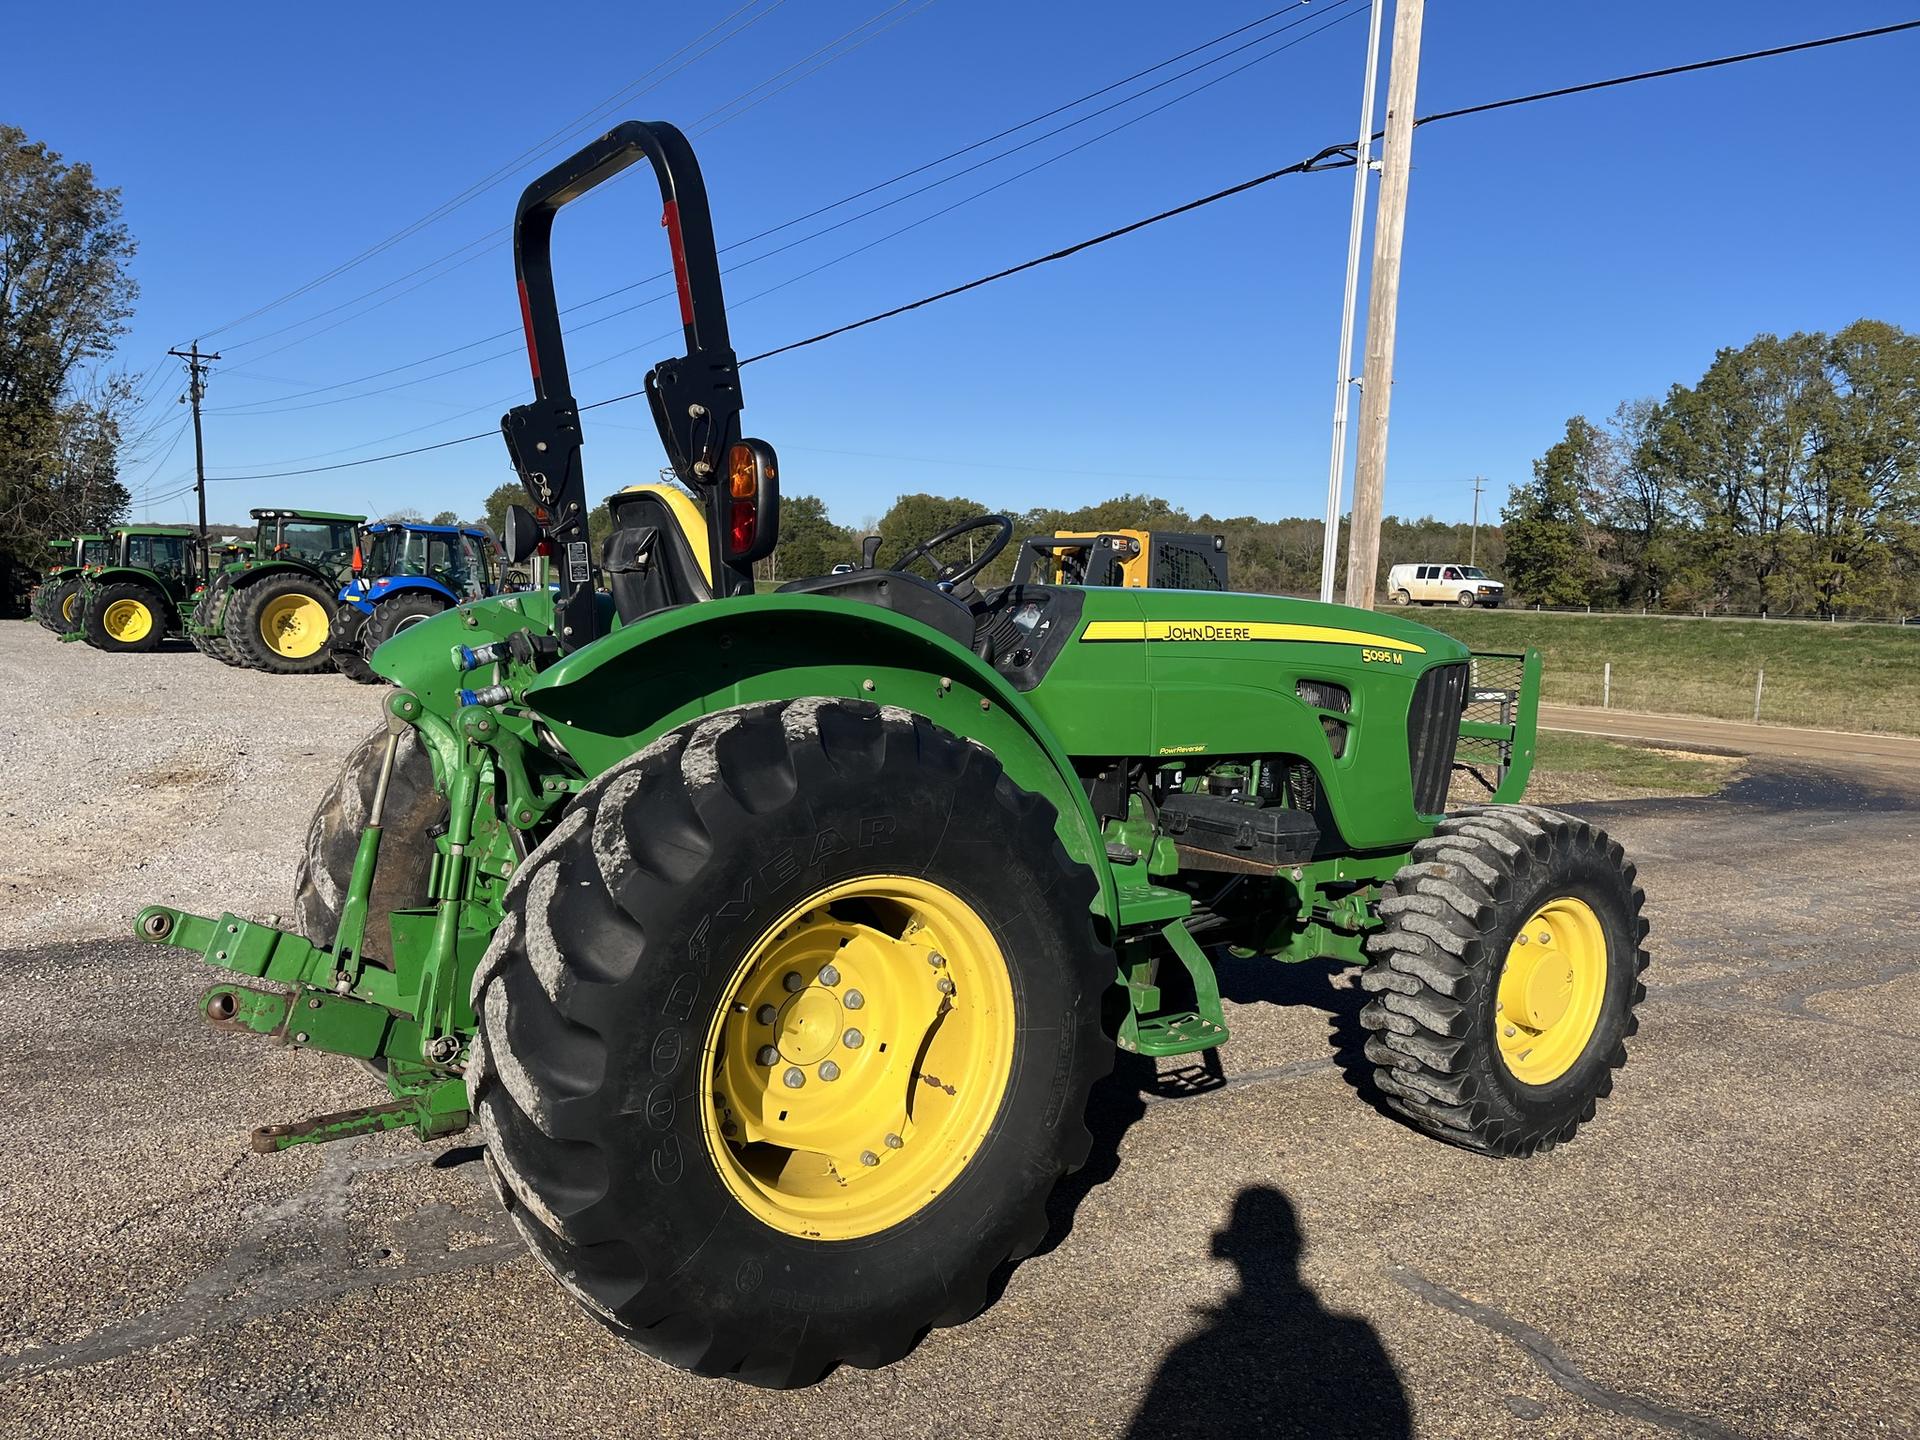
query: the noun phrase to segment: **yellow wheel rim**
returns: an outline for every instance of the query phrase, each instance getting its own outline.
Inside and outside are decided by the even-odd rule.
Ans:
[[[299,594],[288,594],[270,600],[262,610],[260,624],[261,639],[270,649],[283,657],[299,659],[309,657],[321,649],[327,641],[329,621],[326,608],[310,597]]]
[[[63,620],[70,623],[75,619],[76,602],[78,595],[78,591],[71,591],[62,598],[60,608],[60,615]]]
[[[1495,1019],[1500,1055],[1508,1070],[1523,1083],[1540,1086],[1561,1077],[1583,1054],[1598,1024],[1608,975],[1606,934],[1597,915],[1583,900],[1561,896],[1539,907],[1515,936],[1503,965],[1498,986]]]
[[[102,627],[106,634],[116,642],[133,643],[145,638],[153,629],[153,616],[149,607],[138,600],[122,599],[108,604],[102,617]]]
[[[844,1240],[872,1234],[911,1218],[958,1179],[993,1127],[1010,1074],[1016,1029],[1012,987],[1004,957],[988,926],[972,907],[942,886],[907,876],[866,876],[823,889],[784,916],[754,943],[734,973],[706,1040],[703,1129],[718,1172],[733,1197],[769,1227],[807,1239]]]

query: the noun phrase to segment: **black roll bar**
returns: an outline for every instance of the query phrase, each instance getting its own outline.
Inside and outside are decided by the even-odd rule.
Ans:
[[[698,164],[686,138],[669,123],[626,121],[530,183],[519,201],[514,228],[515,266],[535,397],[502,418],[503,437],[554,555],[561,591],[556,610],[557,639],[564,654],[588,643],[600,633],[594,596],[598,558],[589,551],[579,408],[572,394],[552,270],[551,232],[558,210],[644,158],[651,163],[660,191],[686,345],[686,355],[658,362],[646,375],[645,388],[664,447],[677,477],[706,500],[717,594],[728,564],[721,548],[727,498],[724,473],[728,448],[740,438],[741,397],[736,356],[731,348],[709,205]]]

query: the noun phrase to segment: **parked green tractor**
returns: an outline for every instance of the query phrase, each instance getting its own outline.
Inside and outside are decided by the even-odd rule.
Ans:
[[[110,559],[84,569],[74,608],[81,621],[76,631],[61,635],[63,640],[83,639],[97,649],[118,653],[142,653],[156,650],[166,637],[183,635],[194,610],[201,562],[196,532],[188,527],[139,525],[116,528],[109,536]]]
[[[198,649],[229,664],[283,674],[311,673],[332,668],[329,644],[334,597],[350,570],[358,528],[365,516],[283,508],[264,508],[250,511],[258,526],[249,556],[223,566],[208,579],[189,637]]]
[[[87,566],[105,564],[111,552],[108,536],[101,534],[87,534],[48,543],[56,557],[42,580],[32,592],[29,603],[32,615],[44,627],[57,634],[74,633],[82,623],[79,603],[82,573]]]
[[[1180,589],[974,583],[1014,534],[1005,516],[984,516],[864,566],[755,594],[750,569],[778,538],[778,471],[771,447],[747,437],[705,193],[689,144],[671,126],[628,122],[534,182],[519,202],[515,249],[535,392],[502,426],[533,509],[508,513],[508,560],[549,553],[558,586],[470,602],[394,636],[372,660],[399,688],[314,818],[298,882],[300,931],[152,905],[134,918],[135,935],[196,953],[221,974],[200,1007],[217,1027],[378,1063],[385,1103],[256,1130],[262,1150],[404,1127],[427,1139],[477,1127],[499,1199],[542,1265],[594,1316],[636,1347],[680,1367],[780,1387],[812,1382],[838,1363],[879,1366],[986,1305],[999,1274],[1042,1241],[1053,1187],[1089,1155],[1088,1092],[1121,1051],[1191,1057],[1229,1040],[1212,953],[1361,965],[1374,1078],[1387,1104],[1416,1129],[1492,1156],[1525,1156],[1570,1139],[1609,1090],[1642,996],[1643,896],[1621,848],[1588,822],[1518,803],[1534,759],[1538,656],[1484,656],[1407,619],[1281,598]],[[614,532],[597,557],[550,261],[550,227],[559,208],[643,158],[657,175],[681,303],[686,354],[654,366],[645,386],[672,470],[699,502],[648,486],[613,497]],[[1448,786],[1464,750],[1486,770],[1494,802],[1448,812]]]

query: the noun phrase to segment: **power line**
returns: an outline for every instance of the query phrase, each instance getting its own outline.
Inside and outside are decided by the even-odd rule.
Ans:
[[[1277,46],[1154,107],[1106,129],[1073,146],[895,230],[800,273],[736,304],[735,308],[807,278],[895,238],[1092,145],[1200,93],[1361,13],[1352,7],[1340,14],[1341,6],[1357,6],[1363,0],[1337,0],[1331,12],[1319,12],[1291,21],[1221,54],[1112,103],[928,183],[728,267],[725,273],[730,275],[910,200],[1097,118],[1292,30],[1310,19],[1325,19],[1323,23],[1293,40]],[[286,405],[281,402],[336,390],[356,382],[340,382],[298,394],[222,407],[218,413],[259,416],[293,412],[372,398],[500,360],[520,357],[524,345],[516,344],[446,369],[370,390],[302,404]],[[599,325],[671,297],[671,290],[573,326],[575,332]],[[660,272],[562,310],[566,314],[654,281],[670,278],[670,272]],[[510,329],[427,358],[441,358],[495,339],[518,338],[518,331]],[[720,249],[721,255],[797,223],[790,221]],[[412,367],[403,364],[362,379],[369,379]],[[859,193],[870,193],[884,184]]]
[[[604,114],[620,103],[625,103],[656,88],[714,50],[764,17],[786,0],[774,0],[773,6],[750,19],[703,51],[648,84],[642,85],[635,82],[580,117],[566,127],[552,135],[479,183],[442,208],[442,213],[428,217],[425,222],[416,222],[415,226],[398,234],[361,258],[371,258],[372,254],[401,239],[448,213],[495,186],[516,170],[525,160],[550,151],[555,143],[579,132],[582,122],[599,117],[604,118]],[[834,39],[794,64],[757,83],[708,114],[717,115],[753,95],[757,91],[789,74],[793,70],[816,60],[819,62],[805,72],[748,104],[734,114],[707,127],[707,131],[717,128],[778,94],[783,92],[849,55],[896,25],[927,8],[934,0],[925,0],[915,9],[895,19],[841,49],[843,42],[865,30],[909,2],[909,0],[893,0],[893,2],[864,21]],[[504,227],[483,235],[434,260],[416,268],[395,280],[386,283],[293,323],[272,331],[230,344],[228,348],[236,349],[255,344],[264,339],[303,327],[360,301],[378,295],[404,280],[433,268],[463,251],[482,245],[503,240],[510,232],[510,227]],[[475,259],[481,258],[477,253],[420,280],[377,304],[344,317],[333,324],[299,337],[243,363],[251,364],[270,355],[279,353],[334,329],[360,316],[381,308],[393,300],[442,278]],[[360,262],[357,258],[342,270]],[[320,283],[332,276],[322,276]],[[750,0],[750,3],[760,3],[760,0]],[[742,11],[736,10],[733,15],[738,15]],[[744,5],[741,10],[750,8]]]
[[[740,366],[799,350],[1060,260],[1293,175],[1346,168],[1353,164],[1351,142],[1327,147],[1308,158],[1195,199],[1030,260],[740,360]],[[1919,29],[1918,20],[1644,72],[1456,109],[1416,119],[1416,126],[1612,87]],[[225,480],[255,480],[287,478],[373,464],[491,438],[498,430],[488,430],[412,449],[307,469],[209,478]],[[635,390],[577,407],[582,412],[638,398],[645,390]]]
[[[243,315],[205,332],[200,338],[209,338],[268,312],[349,271],[470,202],[606,110],[657,87],[773,13],[786,0],[776,0],[699,53],[692,56],[648,84],[641,83],[709,39],[743,14],[766,0],[749,0],[631,82],[541,141],[410,224],[318,276]],[[257,342],[258,338],[230,343],[230,349]]]
[[[1056,106],[1011,126],[1006,127],[992,134],[958,147],[934,159],[923,162],[884,180],[866,186],[825,205],[820,206],[724,246],[719,253],[723,255],[770,237],[794,226],[828,213],[883,190],[890,188],[894,185],[990,145],[1087,103],[1122,87],[1126,86],[1168,67],[1242,35],[1286,14],[1304,8],[1308,0],[1294,0],[1292,3],[1190,48],[1161,60],[1152,65],[1144,67],[1118,80],[1110,82],[1072,100]],[[415,366],[429,363],[456,353],[498,340],[513,338],[519,339],[519,330],[515,328],[501,331],[425,357],[347,380],[288,395],[277,397],[273,399],[247,403],[258,405],[272,404],[287,400],[303,398],[308,395],[319,394],[384,377]],[[563,314],[574,312],[615,297],[656,281],[671,278],[671,271],[664,271],[625,283],[611,290],[566,307],[562,310]],[[1256,44],[1273,37],[1294,26],[1305,22],[1305,18],[1319,18],[1315,16],[1302,18],[1259,37],[1206,63],[1210,65],[1227,58],[1252,44]],[[874,207],[837,224],[810,235],[779,249],[791,248],[791,244],[797,244],[848,224],[884,209],[887,205]],[[1171,77],[1167,80],[1141,91],[1116,103],[1123,104],[1132,99],[1137,99],[1185,75],[1195,73],[1205,66],[1196,66],[1178,76]],[[229,365],[224,373],[231,374],[272,354],[278,353],[282,350],[303,342],[309,336],[293,342],[288,346],[279,347],[274,351],[266,353],[244,362],[240,365]],[[997,159],[1013,154],[1049,136],[1061,133],[1073,125],[1059,127],[1036,139],[1011,148],[992,158]],[[391,286],[439,263],[438,259],[410,272],[398,279],[354,299],[368,298]],[[460,249],[465,249],[489,239],[503,238],[510,232],[510,227],[502,227]],[[1116,107],[1111,105],[1088,114],[1072,124],[1077,125],[1107,112]],[[930,184],[886,204],[898,204],[900,200],[910,198],[934,187]],[[935,184],[943,184],[981,166],[975,165],[949,176]],[[517,345],[501,353],[503,357],[517,355],[521,347]],[[308,317],[309,321],[313,319],[321,318],[332,311],[324,311],[314,316]],[[237,413],[241,407],[223,407],[230,413]],[[459,254],[457,250],[439,258],[443,260],[451,258],[453,254]],[[708,114],[716,114],[728,107],[723,106]],[[769,254],[780,253],[777,249],[764,253]],[[312,332],[317,335],[327,331],[326,330]],[[252,413],[273,413],[264,411],[256,411]],[[628,313],[622,310],[613,314]],[[349,301],[342,304],[350,304],[355,302]],[[330,326],[328,330],[338,327]],[[750,89],[746,94],[752,94]],[[744,263],[754,263],[752,260]],[[1340,0],[1341,4],[1347,0]],[[303,324],[308,322],[297,322]]]

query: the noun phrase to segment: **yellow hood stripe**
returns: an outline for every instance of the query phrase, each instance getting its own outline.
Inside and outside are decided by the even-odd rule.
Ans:
[[[1080,639],[1093,642],[1164,640],[1186,642],[1233,641],[1269,641],[1323,643],[1361,646],[1417,654],[1427,653],[1418,644],[1375,633],[1318,625],[1252,621],[1095,621],[1088,624]]]

